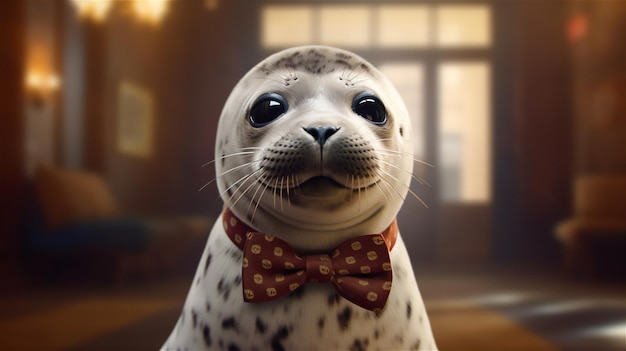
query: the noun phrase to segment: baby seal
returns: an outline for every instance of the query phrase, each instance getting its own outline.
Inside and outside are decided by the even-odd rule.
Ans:
[[[402,99],[387,79],[368,62],[351,52],[325,46],[308,46],[288,49],[268,57],[248,72],[235,87],[225,103],[217,128],[215,161],[217,186],[225,204],[224,211],[211,232],[178,322],[163,346],[164,350],[434,350],[436,346],[407,251],[397,228],[395,218],[409,190],[413,166],[413,150],[410,120]]]

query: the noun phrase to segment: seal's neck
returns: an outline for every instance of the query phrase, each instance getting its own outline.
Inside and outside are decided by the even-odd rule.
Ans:
[[[224,207],[222,215],[224,229],[227,235],[238,248],[243,250],[248,232],[258,232],[247,225],[236,216],[228,207]],[[398,228],[396,219],[394,218],[391,224],[381,233],[390,252],[394,246],[398,235]],[[267,234],[274,236],[272,232]],[[363,233],[365,234],[371,234],[373,233]]]

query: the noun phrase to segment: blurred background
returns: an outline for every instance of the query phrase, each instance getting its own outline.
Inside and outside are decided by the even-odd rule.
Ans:
[[[416,158],[434,166],[415,163],[415,174],[428,183],[413,182],[412,189],[429,207],[409,195],[399,216],[400,227],[413,261],[441,349],[595,349],[626,350],[626,2],[622,0],[362,1],[146,0],[7,0],[0,5],[0,158],[0,271],[3,278],[0,307],[0,346],[27,349],[131,349],[158,348],[174,325],[211,225],[222,207],[213,179],[214,134],[223,103],[240,77],[264,57],[286,47],[309,44],[335,45],[355,52],[379,67],[396,84],[412,116]]]

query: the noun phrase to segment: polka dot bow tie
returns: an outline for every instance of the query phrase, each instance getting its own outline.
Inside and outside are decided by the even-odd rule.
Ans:
[[[270,301],[289,294],[306,283],[331,283],[339,294],[351,302],[368,310],[379,311],[384,307],[391,289],[392,281],[392,271],[389,253],[396,241],[398,229],[395,221],[381,234],[364,235],[344,241],[329,254],[298,255],[287,242],[275,237],[256,232],[238,219],[229,209],[225,208],[223,215],[225,231],[235,245],[243,251],[242,278],[244,301],[253,303]]]

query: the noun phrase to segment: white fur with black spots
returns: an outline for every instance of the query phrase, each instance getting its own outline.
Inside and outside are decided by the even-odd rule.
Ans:
[[[217,185],[224,202],[239,219],[255,230],[281,238],[302,253],[325,253],[348,238],[381,232],[393,221],[409,190],[414,160],[410,120],[401,98],[384,76],[370,64],[353,53],[329,47],[310,46],[288,49],[268,57],[244,76],[231,93],[224,107],[217,130],[215,164]],[[244,302],[242,294],[242,251],[227,237],[221,217],[212,229],[179,320],[163,346],[163,350],[390,350],[435,350],[436,346],[408,254],[400,234],[390,254],[393,270],[393,284],[383,311],[373,312],[357,306],[339,296],[330,284],[307,284],[290,295],[273,301],[253,304]]]

